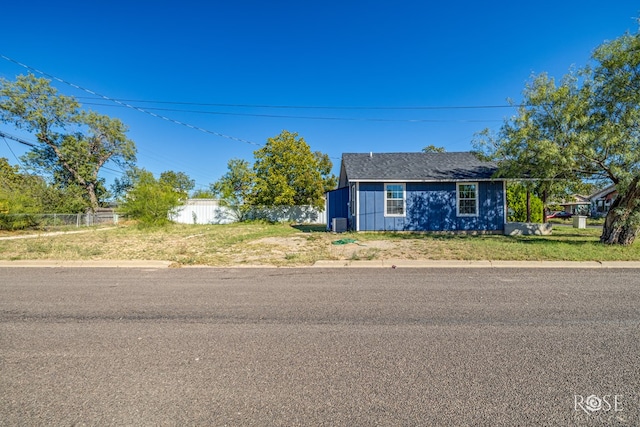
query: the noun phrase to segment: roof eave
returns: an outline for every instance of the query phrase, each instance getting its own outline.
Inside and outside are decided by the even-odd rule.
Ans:
[[[485,178],[470,177],[466,178],[459,178],[453,179],[449,178],[445,179],[386,179],[382,178],[370,179],[349,179],[348,182],[363,182],[367,183],[384,182],[399,182],[406,183],[410,182],[415,183],[431,183],[454,182],[463,182],[476,181],[481,182],[506,181],[509,179],[503,178]]]

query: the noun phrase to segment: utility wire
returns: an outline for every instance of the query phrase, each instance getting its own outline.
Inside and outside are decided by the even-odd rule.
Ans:
[[[0,130],[0,137],[2,137],[9,148],[9,149],[15,158],[16,155],[6,141],[6,138],[13,140],[21,144],[34,148],[38,145],[37,144],[27,141],[19,137],[12,135],[6,133]],[[119,171],[102,165],[101,169],[116,173],[121,175],[125,172],[121,170]],[[20,162],[16,156],[16,161],[17,159],[19,164]]]
[[[37,145],[33,143],[25,140],[21,138],[8,134],[2,131],[0,131],[0,137],[7,138],[11,139],[24,145],[25,145],[29,146],[33,148]]]
[[[3,136],[5,135],[1,135],[3,140],[5,143],[7,147],[16,160],[19,166],[20,164],[21,168],[23,166],[21,162],[9,144],[6,137]]]
[[[4,140],[8,147],[10,151],[14,156],[19,164],[22,166],[20,161],[11,148],[6,139],[10,139],[15,141],[21,144],[26,145],[33,148],[37,146],[37,144],[28,141],[22,138],[0,131],[0,137]],[[122,170],[118,170],[112,169],[106,166],[102,166],[101,169],[103,171],[108,171],[116,174],[119,176],[123,176],[126,172]],[[196,186],[205,189],[210,188],[196,182]]]
[[[156,114],[146,109],[134,106],[130,104],[95,92],[89,89],[80,86],[44,72],[1,54],[0,53],[0,58],[4,59],[28,70],[50,78],[57,81],[105,100],[113,102],[124,107],[138,111],[160,119],[205,133],[228,139],[261,147],[262,145],[251,141],[227,135],[206,129],[164,116]]]
[[[315,120],[348,121],[435,123],[455,122],[460,123],[476,123],[493,121],[497,122],[501,120],[468,120],[462,119],[454,120],[432,119],[395,119],[373,118],[354,118],[282,115],[237,113],[159,108],[144,108],[130,104],[129,102],[202,106],[215,106],[253,108],[296,109],[368,110],[447,110],[515,108],[515,105],[450,106],[424,106],[410,107],[406,106],[394,107],[318,106],[298,106],[276,105],[204,103],[160,101],[117,99],[100,94],[27,65],[4,55],[0,54],[1,58],[20,66],[28,70],[48,77],[62,83],[90,94],[95,97],[77,97],[87,99],[104,99],[125,108],[133,109],[151,116],[209,134],[261,147],[262,145],[251,141],[227,135],[154,113],[150,110],[159,111],[178,112],[236,116]],[[107,106],[106,104],[99,104],[85,103],[86,105]]]
[[[202,114],[219,115],[225,115],[251,117],[274,118],[296,119],[317,120],[342,121],[362,121],[385,122],[404,122],[427,123],[445,123],[449,122],[464,123],[489,122],[497,122],[501,120],[462,119],[396,119],[374,118],[333,117],[319,116],[305,116],[283,115],[264,114],[240,113],[213,111],[191,110],[149,107],[144,110],[165,111]],[[113,106],[109,104],[91,103],[85,103],[82,105],[103,106]],[[133,107],[137,109],[139,107]]]
[[[161,101],[145,100],[123,99],[117,99],[118,101],[140,103],[165,104],[178,105],[201,106],[247,108],[284,109],[313,109],[336,110],[446,110],[469,109],[489,109],[516,108],[521,105],[473,105],[451,106],[398,106],[394,107],[388,106],[329,106],[291,105],[242,104],[218,103],[205,103],[178,101]],[[80,99],[98,99],[94,97],[77,97]]]

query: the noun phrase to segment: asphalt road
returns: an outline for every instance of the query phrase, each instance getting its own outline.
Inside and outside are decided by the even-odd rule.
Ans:
[[[640,270],[458,269],[182,269],[0,268],[0,426],[80,425],[325,426],[417,426],[640,425]]]

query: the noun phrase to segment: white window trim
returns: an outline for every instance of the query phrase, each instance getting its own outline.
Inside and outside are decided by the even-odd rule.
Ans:
[[[479,186],[478,182],[457,182],[456,185],[456,210],[457,216],[462,217],[479,217]],[[476,190],[475,199],[475,214],[460,214],[460,185],[475,185]]]
[[[355,227],[356,231],[360,231],[360,223],[359,219],[360,215],[360,188],[360,184],[361,183],[357,182],[355,183],[356,187],[356,198],[355,196],[356,204],[356,214],[353,220],[355,224]]]
[[[503,223],[505,224],[507,223],[508,213],[508,209],[506,197],[507,194],[506,181],[503,181],[503,190],[502,194],[503,200]]]
[[[360,213],[359,198],[359,182],[355,181],[349,181],[349,213],[351,220],[350,228],[360,232],[359,227],[359,217]]]
[[[355,183],[351,183],[349,191],[350,214],[352,217],[356,216],[357,206],[356,200],[357,198],[357,184]]]
[[[383,192],[384,190],[384,217],[406,217],[406,198],[407,200],[406,191],[406,183],[391,182],[389,183],[384,183]],[[388,214],[387,209],[387,185],[398,185],[402,186],[403,196],[403,214]],[[397,200],[396,198],[391,200]]]

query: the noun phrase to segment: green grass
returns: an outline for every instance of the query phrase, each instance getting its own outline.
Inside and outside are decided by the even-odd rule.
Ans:
[[[124,225],[107,229],[89,229],[84,233],[53,236],[41,236],[31,239],[0,240],[0,260],[50,259],[60,260],[149,259],[167,260],[179,265],[203,265],[220,266],[248,264],[286,266],[309,265],[319,260],[370,260],[393,259],[438,260],[528,260],[611,261],[640,260],[640,242],[626,247],[599,244],[600,228],[576,229],[557,225],[550,236],[457,235],[451,234],[395,233],[355,233],[335,234],[326,232],[324,226],[297,226],[259,222],[249,222],[225,225],[172,225],[161,228],[141,228]],[[344,245],[332,245],[333,240],[353,238],[357,243]]]
[[[598,228],[578,229],[567,227],[555,227],[551,236],[518,236],[405,233],[350,233],[350,237],[365,243],[369,240],[385,239],[395,241],[410,241],[419,253],[416,259],[494,260],[553,260],[576,261],[609,261],[640,260],[640,244],[636,242],[628,247],[603,245],[598,241],[602,230]]]

